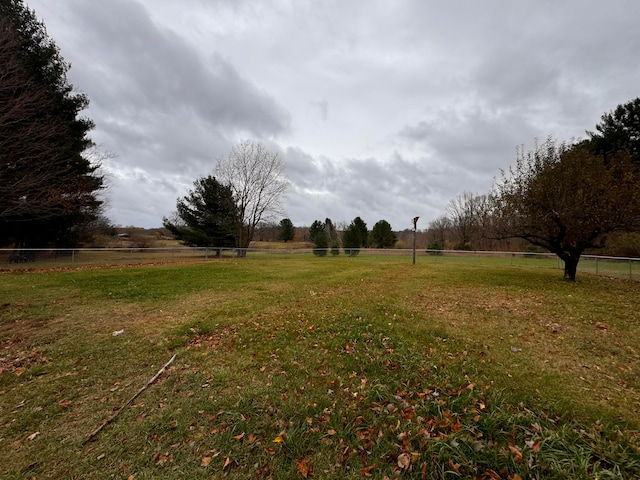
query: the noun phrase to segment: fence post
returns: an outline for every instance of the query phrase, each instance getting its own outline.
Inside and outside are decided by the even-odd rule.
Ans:
[[[75,262],[75,249],[72,249],[72,256],[71,263],[74,264]]]

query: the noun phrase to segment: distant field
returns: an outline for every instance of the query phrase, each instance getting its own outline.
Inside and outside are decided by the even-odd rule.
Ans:
[[[177,264],[0,274],[0,475],[4,478],[386,478],[636,478],[640,476],[640,379],[640,283],[579,274],[577,283],[564,282],[556,261],[540,259],[484,258],[422,256],[416,266],[405,256],[360,255],[319,258],[309,255],[253,254],[244,259],[229,257]],[[174,354],[176,360],[91,440],[87,437],[140,390]]]

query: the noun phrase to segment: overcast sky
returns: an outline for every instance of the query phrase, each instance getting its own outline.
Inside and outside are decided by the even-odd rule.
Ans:
[[[115,155],[103,163],[109,186],[107,215],[115,224],[156,227],[175,210],[176,199],[186,194],[196,178],[212,173],[217,159],[226,155],[234,144],[246,139],[261,141],[284,156],[291,185],[283,207],[295,226],[309,225],[316,219],[348,222],[360,215],[370,228],[380,219],[388,220],[395,231],[411,227],[411,218],[420,216],[419,229],[443,213],[447,202],[464,192],[487,193],[496,175],[515,160],[516,147],[552,135],[561,140],[582,137],[598,123],[602,114],[640,95],[640,3],[636,0],[467,0],[180,0],[27,0],[72,66],[68,79],[92,102],[85,114],[97,124],[91,136],[101,149]]]

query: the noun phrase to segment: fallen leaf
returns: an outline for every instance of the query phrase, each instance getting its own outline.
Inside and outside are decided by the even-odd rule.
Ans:
[[[38,430],[27,437],[27,440],[34,440],[40,433]]]
[[[71,406],[72,402],[72,401],[68,399],[65,399],[59,402],[59,406],[63,408],[67,408]]]
[[[455,473],[459,475],[460,474],[459,470],[461,466],[462,465],[458,463],[454,463],[453,460],[450,459],[448,463],[449,463],[449,465]]]
[[[375,470],[375,464],[372,464],[360,470],[360,472],[361,476],[366,477],[370,477],[372,476],[371,472],[374,468]]]
[[[210,456],[206,456],[201,459],[201,466],[204,467],[208,467],[210,464],[212,460],[212,457]]]
[[[247,436],[247,441],[250,445],[251,444],[255,442],[257,438],[255,434],[251,433]]]
[[[336,435],[337,432],[333,429],[329,429],[327,432],[327,434],[331,436]]]
[[[521,462],[523,458],[522,456],[522,452],[518,447],[513,445],[509,445],[509,450],[514,454],[515,458],[514,457],[514,462]]]
[[[233,462],[230,457],[227,457],[225,461],[223,466],[223,470],[224,470]]]
[[[398,456],[397,463],[398,467],[404,470],[408,469],[411,463],[411,459],[410,455],[406,453],[403,453]]]
[[[509,476],[509,480],[522,480],[522,478],[519,474],[515,473],[513,475]]]
[[[276,452],[273,448],[267,447],[266,446],[265,451],[266,453],[270,455],[274,455]]]
[[[242,439],[243,437],[244,439],[245,433],[245,432],[242,433],[233,437],[233,439],[238,441]]]
[[[308,478],[308,477],[313,475],[311,466],[309,465],[308,460],[306,457],[304,457],[296,461],[297,470],[304,478]]]
[[[283,434],[279,434],[273,441],[273,443],[280,443],[284,442],[284,439]]]
[[[20,367],[15,370],[14,374],[19,377],[20,376],[26,371],[26,368],[24,367]]]

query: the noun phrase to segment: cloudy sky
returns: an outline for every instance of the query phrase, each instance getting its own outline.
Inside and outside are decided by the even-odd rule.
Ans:
[[[27,0],[72,66],[68,79],[92,101],[86,113],[97,124],[92,136],[101,149],[114,155],[103,163],[109,184],[107,214],[115,224],[156,227],[175,210],[176,199],[186,194],[196,178],[213,172],[217,159],[226,155],[234,144],[246,139],[260,141],[284,157],[291,186],[283,205],[287,216],[299,227],[327,217],[338,223],[361,216],[370,228],[380,219],[388,220],[396,231],[410,227],[413,216],[420,216],[419,229],[444,213],[445,204],[465,191],[486,194],[499,170],[514,162],[516,146],[552,135],[561,140],[585,136],[585,130],[592,130],[602,114],[640,95],[640,3],[636,0],[480,0],[100,0]]]

